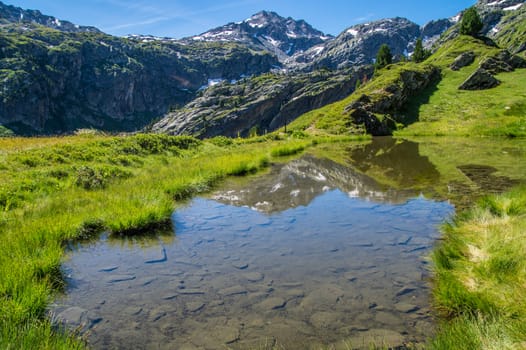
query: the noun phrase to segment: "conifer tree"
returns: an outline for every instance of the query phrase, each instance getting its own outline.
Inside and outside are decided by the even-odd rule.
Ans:
[[[377,54],[376,59],[375,65],[377,69],[383,68],[384,67],[392,63],[392,56],[391,51],[388,45],[384,44],[380,47],[380,48]]]
[[[460,34],[467,35],[476,36],[480,32],[483,27],[482,21],[475,7],[471,7],[465,11],[462,17],[460,29]]]
[[[424,61],[427,57],[426,51],[424,50],[422,42],[422,39],[418,38],[415,45],[415,49],[411,58],[412,58],[412,61],[418,63]]]

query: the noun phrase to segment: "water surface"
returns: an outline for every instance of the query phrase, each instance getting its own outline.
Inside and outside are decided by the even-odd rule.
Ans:
[[[502,153],[495,163],[477,162],[477,157],[469,156],[469,162],[444,161],[436,145],[426,145],[424,156],[421,145],[414,142],[379,139],[369,144],[340,147],[337,151],[320,149],[317,156],[307,154],[286,164],[275,165],[266,175],[226,182],[222,188],[206,197],[196,198],[173,214],[174,231],[141,238],[116,239],[104,235],[97,243],[73,245],[64,264],[68,285],[67,293],[55,302],[52,309],[55,319],[83,332],[92,348],[151,349],[270,349],[366,348],[373,342],[395,346],[424,342],[433,332],[427,256],[439,235],[437,226],[453,213],[453,206],[447,199],[474,193],[483,186],[507,186],[520,181],[500,174],[502,158],[520,159],[523,151]],[[520,165],[514,164],[507,170],[521,175]],[[337,162],[319,154],[330,153]]]

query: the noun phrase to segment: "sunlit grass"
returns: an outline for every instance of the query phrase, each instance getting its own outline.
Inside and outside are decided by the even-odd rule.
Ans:
[[[472,210],[459,216],[451,223],[444,227],[444,240],[435,250],[433,256],[435,275],[434,297],[437,309],[445,319],[441,324],[439,333],[433,342],[433,349],[524,349],[526,338],[526,187],[521,187],[505,195],[486,197]]]

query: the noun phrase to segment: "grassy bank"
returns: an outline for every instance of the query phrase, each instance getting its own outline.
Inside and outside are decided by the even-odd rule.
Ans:
[[[299,152],[318,141],[305,139],[282,140],[278,137],[241,140],[218,138],[203,142],[189,137],[174,137],[162,135],[138,135],[129,137],[83,136],[60,138],[17,139],[0,139],[0,349],[71,349],[84,347],[82,341],[55,331],[46,319],[46,308],[54,293],[61,290],[64,282],[60,266],[66,240],[93,236],[104,230],[120,235],[132,234],[162,225],[170,225],[169,219],[174,207],[174,202],[208,190],[218,181],[227,176],[239,176],[255,172],[268,166],[273,157]]]
[[[458,215],[453,222],[445,226],[443,240],[433,254],[435,273],[434,297],[437,309],[443,318],[438,334],[431,344],[433,349],[525,349],[526,343],[526,187],[521,187],[506,194],[484,198],[471,211]]]

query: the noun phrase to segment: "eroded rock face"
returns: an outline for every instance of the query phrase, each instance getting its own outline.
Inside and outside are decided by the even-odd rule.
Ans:
[[[492,88],[498,86],[500,83],[500,81],[494,77],[491,73],[486,70],[482,68],[479,68],[464,81],[459,88],[461,90],[483,90]]]
[[[211,137],[221,135],[233,137],[248,135],[251,129],[259,133],[270,132],[282,127],[307,111],[314,109],[346,97],[354,90],[357,80],[372,74],[372,68],[367,67],[362,68],[344,73],[325,71],[284,75],[280,74],[268,74],[264,76],[241,80],[234,84],[224,83],[205,90],[202,95],[182,108],[170,113],[164,118],[153,126],[153,131],[172,134],[189,134],[201,137]]]
[[[473,51],[469,51],[461,54],[457,57],[451,65],[450,68],[453,70],[457,71],[464,67],[471,65],[474,61],[476,56],[475,55]]]

